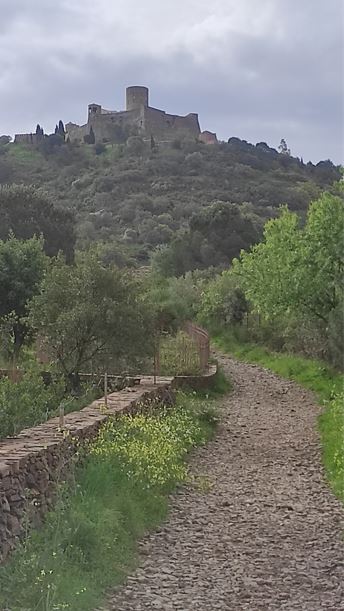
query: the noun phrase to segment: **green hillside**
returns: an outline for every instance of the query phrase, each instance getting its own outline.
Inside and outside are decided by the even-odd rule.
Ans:
[[[188,269],[225,265],[241,250],[259,239],[264,222],[278,213],[278,208],[282,203],[303,216],[311,200],[340,177],[339,170],[329,161],[304,164],[302,160],[282,154],[262,143],[255,146],[233,137],[226,143],[209,146],[193,141],[175,141],[169,146],[150,146],[137,137],[130,137],[126,144],[110,145],[69,145],[54,137],[47,137],[39,147],[10,144],[0,145],[0,184],[19,184],[32,185],[45,191],[52,202],[75,214],[78,248],[84,248],[94,241],[110,242],[117,257],[116,251],[141,263],[147,262],[151,252],[161,245],[171,245],[164,255],[169,254],[171,273],[182,273]],[[184,252],[181,266],[176,259],[176,252]]]

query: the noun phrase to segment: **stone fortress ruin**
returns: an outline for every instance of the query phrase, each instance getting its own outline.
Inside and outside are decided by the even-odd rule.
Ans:
[[[154,108],[149,105],[149,91],[147,87],[139,86],[131,86],[126,89],[126,110],[122,111],[105,110],[98,104],[93,103],[88,106],[88,122],[82,126],[71,123],[66,123],[66,139],[71,142],[82,143],[93,130],[95,142],[117,142],[121,138],[136,134],[146,139],[154,138],[156,142],[170,141],[175,139],[188,137],[203,140],[207,143],[216,141],[216,135],[209,132],[201,132],[197,113],[191,113],[185,116],[181,116],[169,114],[162,110]]]
[[[131,135],[141,136],[145,141],[153,138],[155,142],[168,142],[178,139],[199,139],[207,144],[211,144],[217,141],[216,135],[209,131],[201,132],[197,113],[191,113],[185,116],[180,116],[166,113],[165,111],[154,108],[149,105],[149,91],[147,87],[139,86],[131,86],[126,89],[126,110],[119,111],[105,110],[101,105],[94,103],[88,105],[88,119],[86,124],[81,126],[71,122],[65,124],[65,140],[74,143],[90,142],[90,138],[97,143],[114,143],[124,141]],[[28,144],[36,144],[42,136],[34,134],[17,134],[14,142]]]

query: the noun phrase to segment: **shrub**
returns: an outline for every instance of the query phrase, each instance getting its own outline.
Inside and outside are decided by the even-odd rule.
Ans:
[[[119,419],[109,421],[102,430],[97,441],[91,449],[91,455],[105,459],[111,458],[128,477],[149,488],[153,486],[171,486],[186,479],[187,471],[182,459],[192,446],[205,441],[204,435],[197,421],[184,409],[169,411],[163,410],[154,417],[144,414],[123,417]]]
[[[24,428],[34,426],[47,420],[57,408],[63,396],[64,387],[59,380],[49,386],[45,385],[42,376],[38,370],[33,369],[24,374],[23,379],[15,383],[6,378],[0,380],[0,438],[15,435]]]
[[[160,371],[161,375],[196,375],[200,374],[200,359],[198,350],[196,344],[188,335],[181,331],[179,331],[176,336],[166,336],[161,343],[160,350]]]

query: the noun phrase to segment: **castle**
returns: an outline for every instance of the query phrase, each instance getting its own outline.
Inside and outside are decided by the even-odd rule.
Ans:
[[[149,91],[147,87],[139,86],[131,86],[126,89],[126,111],[111,111],[103,109],[101,105],[93,103],[88,105],[88,120],[86,124],[81,126],[70,122],[65,125],[66,135],[66,140],[75,143],[82,143],[88,140],[91,133],[96,143],[108,143],[117,142],[131,135],[139,135],[145,139],[153,138],[155,142],[171,141],[180,138],[187,138],[198,139],[208,144],[216,142],[216,134],[207,131],[201,132],[197,113],[193,113],[183,116],[168,114],[164,111],[149,106]],[[15,136],[15,142],[35,143],[35,134],[20,134]]]

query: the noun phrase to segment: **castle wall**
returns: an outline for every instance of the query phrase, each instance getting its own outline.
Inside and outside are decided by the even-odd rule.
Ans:
[[[79,144],[84,142],[84,136],[89,134],[89,129],[88,124],[81,126],[76,125],[78,124],[70,123],[65,124],[66,136],[66,141],[73,143]]]
[[[200,128],[197,114],[192,113],[184,117],[170,114],[158,109],[149,107],[143,109],[144,115],[144,126],[145,134],[157,138],[170,139],[174,139],[178,137],[184,137],[188,135],[192,137],[198,137],[200,133]]]
[[[215,144],[218,142],[216,133],[211,132],[207,130],[205,131],[203,131],[199,136],[199,140],[205,144],[210,145]]]
[[[37,134],[29,133],[31,134],[16,134],[14,139],[14,143],[29,144],[37,144],[40,139],[41,141],[42,137],[42,136],[37,137]]]
[[[142,132],[144,127],[143,126],[144,119],[142,111],[142,107],[131,111],[113,112],[114,113],[109,112],[99,115],[90,116],[88,125],[90,130],[91,124],[93,129],[95,136],[97,142],[112,142],[118,140],[118,128],[126,129],[129,128],[137,128],[138,132]]]
[[[185,116],[180,116],[166,113],[165,111],[148,106],[148,89],[144,87],[128,87],[126,91],[127,103],[127,110],[116,112],[103,109],[99,104],[90,104],[88,108],[88,121],[86,125],[79,126],[69,122],[66,126],[67,137],[71,142],[84,143],[84,136],[89,134],[92,126],[96,142],[118,142],[122,128],[127,136],[132,129],[143,136],[148,138],[152,136],[158,141],[165,141],[188,137],[198,139],[201,133],[197,113],[191,113]],[[210,135],[206,140],[211,140]]]

